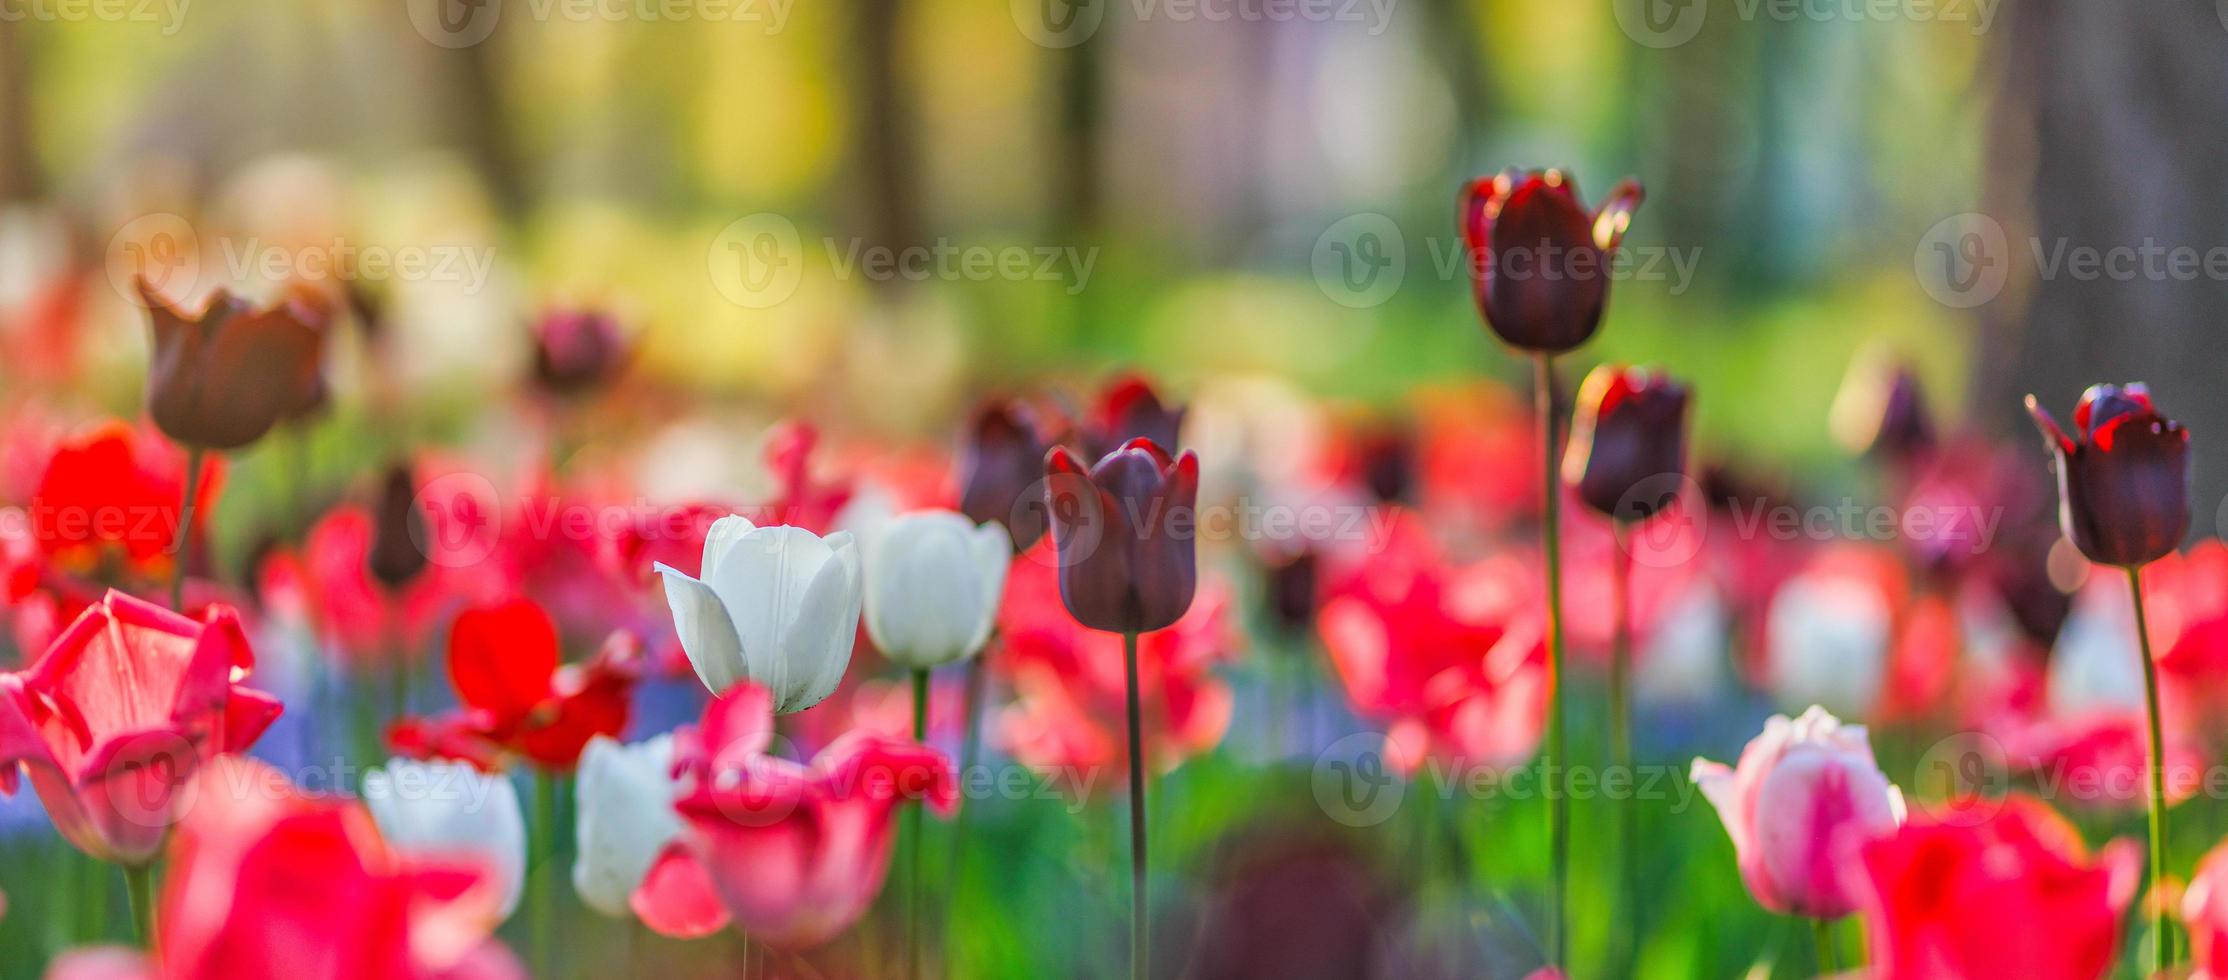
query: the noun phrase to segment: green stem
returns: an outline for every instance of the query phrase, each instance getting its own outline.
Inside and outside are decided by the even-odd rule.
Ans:
[[[1812,922],[1817,971],[1821,977],[1837,974],[1840,970],[1831,921],[1823,918],[1813,918]]]
[[[204,449],[192,446],[188,451],[186,480],[183,491],[179,524],[175,530],[172,550],[175,561],[170,591],[170,603],[173,609],[183,613],[183,592],[191,557],[192,531],[202,476]]]
[[[1568,939],[1565,928],[1569,843],[1569,815],[1565,782],[1567,775],[1563,625],[1560,564],[1560,488],[1557,471],[1558,442],[1552,354],[1543,351],[1536,355],[1536,403],[1542,443],[1543,541],[1548,619],[1546,641],[1551,677],[1549,713],[1542,773],[1547,786],[1551,873],[1550,908],[1546,932],[1550,966],[1565,967]]]
[[[1124,633],[1126,672],[1126,699],[1130,802],[1130,822],[1132,879],[1131,972],[1133,980],[1145,980],[1149,972],[1149,931],[1146,874],[1147,860],[1146,788],[1145,781],[1146,762],[1142,748],[1140,696],[1138,673],[1138,633]]]
[[[925,804],[917,802],[906,808],[906,830],[909,842],[906,908],[906,977],[916,980],[920,975],[922,937],[921,922],[921,904],[922,854],[925,844],[922,816]],[[929,705],[929,671],[917,668],[912,671],[913,730],[915,742],[926,743]]]
[[[1614,631],[1608,679],[1613,764],[1624,777],[1626,787],[1637,787],[1633,755],[1630,682],[1633,636],[1631,527],[1619,520],[1612,527],[1615,548],[1611,557],[1614,612]],[[1636,792],[1618,803],[1620,833],[1618,918],[1625,932],[1619,945],[1620,960],[1627,976],[1638,953],[1642,931],[1639,924],[1640,905],[1637,899],[1639,886],[1637,861],[1640,801]]]
[[[2159,686],[2146,617],[2138,565],[2126,568],[2129,580],[2142,662],[2146,698],[2150,793],[2148,810],[2150,890],[2154,920],[2154,972],[2163,972],[2174,962],[2173,937],[2166,903],[2159,900],[2165,879],[2167,838],[2165,812],[2167,801],[2164,785],[2164,754]]]
[[[124,865],[123,870],[136,937],[142,946],[151,950],[154,946],[152,876],[152,865],[148,864]]]
[[[540,837],[534,855],[535,871],[529,875],[530,957],[535,966],[534,976],[549,976],[553,920],[553,899],[550,879],[555,870],[557,777],[547,772],[537,771],[534,776],[535,788],[535,825]]]
[[[953,819],[951,854],[946,876],[945,894],[948,900],[957,895],[965,857],[971,810],[964,791],[979,760],[981,737],[981,718],[987,687],[987,669],[984,654],[969,659],[965,681],[964,708],[964,731],[961,749],[959,775],[963,791],[959,803],[960,807]]]

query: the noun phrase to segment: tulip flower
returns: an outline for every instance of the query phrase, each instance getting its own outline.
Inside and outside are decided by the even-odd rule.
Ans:
[[[222,482],[222,467],[212,462],[204,468],[192,508],[180,509],[186,478],[183,458],[151,432],[110,420],[65,439],[53,449],[32,490],[28,509],[31,530],[41,553],[65,571],[93,577],[121,573],[152,581],[175,574],[177,558],[169,550],[183,524],[189,537],[200,538],[208,507]]]
[[[2217,845],[2200,862],[2182,896],[2179,914],[2189,930],[2194,967],[2193,980],[2228,980],[2228,845]]]
[[[677,738],[677,763],[684,787],[677,808],[684,827],[678,846],[668,846],[651,872],[651,880],[694,874],[686,865],[699,866],[738,928],[751,938],[778,949],[799,950],[823,944],[849,928],[868,909],[883,884],[893,844],[893,812],[908,800],[920,800],[946,814],[957,804],[957,780],[948,760],[926,745],[859,731],[841,736],[806,765],[762,753],[772,726],[772,694],[746,683],[708,704],[702,726]]]
[[[557,631],[547,612],[531,600],[517,598],[467,609],[457,617],[448,642],[448,671],[462,709],[457,715],[429,720],[407,718],[397,721],[388,732],[389,746],[404,756],[462,759],[485,769],[497,769],[511,756],[522,757],[547,770],[568,771],[575,767],[588,741],[598,735],[617,736],[626,726],[633,689],[641,674],[640,646],[628,633],[614,633],[594,658],[584,664],[561,664]]]
[[[147,384],[147,407],[157,426],[173,440],[192,449],[224,451],[245,447],[262,437],[274,424],[312,400],[319,380],[319,362],[330,311],[314,293],[299,290],[271,308],[253,309],[244,300],[220,290],[197,316],[183,313],[141,279],[137,286],[150,315],[153,349]]]
[[[1613,520],[1630,523],[1646,520],[1671,502],[1684,479],[1689,392],[1686,387],[1659,373],[1606,363],[1590,372],[1579,389],[1569,443],[1563,461],[1562,476],[1589,508]]]
[[[1525,172],[1512,168],[1492,177],[1474,180],[1464,188],[1460,208],[1461,230],[1472,267],[1473,296],[1487,324],[1505,343],[1524,351],[1553,354],[1572,350],[1593,336],[1605,307],[1610,281],[1609,253],[1618,246],[1643,195],[1639,185],[1629,179],[1619,184],[1593,213],[1581,205],[1574,181],[1556,170]]]
[[[1103,456],[1137,439],[1147,439],[1172,452],[1179,444],[1179,434],[1187,409],[1164,403],[1149,381],[1140,375],[1128,374],[1115,378],[1103,388],[1084,423],[1080,448],[1094,456]]]
[[[471,766],[447,762],[422,762],[398,758],[365,773],[362,788],[363,800],[386,841],[400,854],[422,859],[451,859],[482,864],[490,870],[500,888],[500,915],[506,918],[516,909],[524,888],[527,838],[523,813],[513,784],[505,777],[482,774]]]
[[[2156,661],[2153,656],[2140,576],[2140,567],[2174,552],[2189,527],[2188,430],[2157,412],[2144,385],[2098,384],[2085,391],[2073,415],[2077,437],[2069,436],[2030,394],[2025,402],[2054,457],[2059,486],[2061,532],[2092,562],[2121,567],[2128,577],[2144,674],[2151,783],[2149,825],[2152,887],[2159,887],[2166,871],[2165,756]],[[2172,934],[2163,902],[2155,910],[2154,968],[2162,970],[2172,963]]]
[[[793,526],[757,527],[741,516],[728,516],[715,523],[706,539],[700,577],[692,577],[661,563],[653,567],[664,576],[667,597],[683,650],[706,687],[717,695],[746,679],[772,690],[779,713],[790,713],[812,707],[832,693],[849,665],[861,611],[863,583],[859,551],[850,532],[836,532],[823,537]]]
[[[1776,714],[1744,750],[1735,768],[1697,758],[1691,777],[1718,812],[1734,844],[1743,878],[1756,901],[1770,911],[1830,920],[1847,915],[1856,908],[1847,873],[1864,842],[1892,834],[1905,815],[1902,797],[1877,766],[1862,726],[1848,726],[1815,705],[1796,719]]]
[[[113,590],[79,616],[26,671],[0,674],[0,792],[15,793],[20,773],[27,776],[59,833],[86,854],[145,873],[178,817],[186,781],[216,754],[245,751],[281,712],[277,700],[239,684],[253,669],[255,660],[236,612],[214,605],[199,622]]]
[[[1854,360],[1828,414],[1833,435],[1848,451],[1907,463],[1934,446],[1936,437],[1919,382],[1912,368],[1877,349]]]
[[[560,396],[581,394],[608,385],[623,370],[629,358],[629,346],[615,318],[605,313],[594,311],[551,311],[536,320],[531,331],[534,348],[532,380],[543,390]]]
[[[661,934],[694,938],[726,926],[726,911],[712,899],[691,915],[671,916],[669,897],[656,892],[649,876],[661,853],[679,836],[682,826],[674,805],[677,788],[673,775],[675,752],[674,737],[669,734],[625,746],[603,735],[592,739],[582,757],[576,791],[579,809],[573,883],[585,906],[611,917],[637,916]]]
[[[2031,980],[2097,980],[2110,972],[2120,948],[2120,919],[2135,890],[2140,859],[2132,842],[2114,842],[2092,857],[2075,829],[2036,798],[2018,795],[1975,805],[1996,811],[1957,808],[1939,818],[1915,817],[1892,836],[1865,846],[1862,859],[1861,908],[1871,945],[1872,975],[1880,980],[1985,980],[2007,976]]]
[[[1198,457],[1189,451],[1174,460],[1157,443],[1136,438],[1088,469],[1065,449],[1055,449],[1047,456],[1047,491],[1059,560],[1062,600],[1071,614],[1086,627],[1115,633],[1138,634],[1165,628],[1180,618],[1191,603],[1196,586],[1196,558],[1193,531],[1198,483]]]
[[[1007,529],[1015,555],[1025,551],[1043,535],[1046,526],[1040,489],[1047,446],[1028,407],[1017,401],[992,401],[980,408],[969,425],[959,461],[960,509],[970,520],[980,523],[998,522]]]
[[[987,640],[999,607],[1009,562],[1010,537],[996,523],[971,524],[968,518],[951,511],[923,511],[899,516],[875,535],[865,567],[864,619],[877,649],[892,662],[913,669],[927,669],[975,655]]]
[[[417,499],[417,485],[408,464],[397,463],[389,469],[383,481],[375,512],[374,532],[366,559],[368,570],[373,578],[390,590],[402,589],[424,571],[430,559],[427,551],[430,541],[425,515]]]

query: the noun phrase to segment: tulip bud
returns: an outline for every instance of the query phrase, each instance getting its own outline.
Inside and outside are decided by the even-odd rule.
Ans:
[[[1083,449],[1092,455],[1101,456],[1111,453],[1135,439],[1147,439],[1171,452],[1178,444],[1178,438],[1186,410],[1182,407],[1165,405],[1147,380],[1137,375],[1123,375],[1103,389],[1086,427]]]
[[[1580,346],[1596,332],[1606,303],[1611,272],[1607,257],[1623,237],[1643,192],[1631,179],[1620,183],[1596,211],[1589,214],[1580,203],[1574,182],[1556,169],[1526,173],[1513,168],[1493,177],[1474,180],[1463,191],[1459,219],[1472,270],[1474,298],[1489,328],[1505,342],[1526,351],[1558,353]]]
[[[500,914],[506,918],[516,909],[525,884],[526,834],[522,810],[513,785],[506,776],[482,774],[466,763],[424,762],[398,758],[364,773],[362,791],[364,802],[385,841],[406,856],[422,859],[452,859],[461,857],[483,864],[494,873],[501,886]]]
[[[2061,532],[2092,562],[2123,567],[2137,567],[2175,551],[2190,525],[2187,429],[2155,411],[2145,386],[2098,384],[2085,391],[2074,413],[2075,435],[2069,436],[2030,394],[2025,402],[2055,459],[2060,493]]]
[[[1838,442],[1851,453],[1875,455],[1894,460],[1907,460],[1933,446],[1935,435],[1918,379],[1909,366],[1876,352],[1856,358],[1829,412],[1830,429]]]
[[[998,522],[1008,530],[1012,552],[1017,554],[1031,547],[1044,533],[1043,500],[1038,490],[1047,447],[1028,408],[1018,402],[994,401],[983,406],[970,425],[960,459],[961,512],[976,523]]]
[[[1119,633],[1142,633],[1162,629],[1176,622],[1190,606],[1196,589],[1195,512],[1198,484],[1198,459],[1191,451],[1174,460],[1158,444],[1140,437],[1102,459],[1087,471],[1067,449],[1054,449],[1047,458],[1047,492],[1063,602],[1077,621],[1090,628]]]
[[[865,569],[864,613],[868,631],[878,649],[892,662],[919,670],[971,657],[986,643],[1000,605],[1010,557],[1010,539],[998,523],[970,524],[968,518],[951,511],[928,511],[898,516],[873,537]]]
[[[375,528],[367,563],[371,576],[389,589],[399,589],[417,577],[429,563],[423,546],[428,539],[423,513],[416,500],[417,490],[408,464],[397,463],[387,472],[377,505]]]
[[[1642,522],[1670,503],[1684,478],[1689,390],[1662,374],[1606,363],[1591,371],[1580,388],[1562,475],[1589,508],[1616,521]]]
[[[315,295],[299,291],[273,307],[256,311],[239,298],[219,290],[199,316],[186,316],[140,279],[137,286],[150,315],[153,352],[146,387],[147,409],[158,427],[174,441],[190,447],[220,451],[245,447],[263,436],[280,419],[298,415],[315,402],[321,382],[319,363],[329,311]]]
[[[1826,919],[1839,918],[1856,909],[1856,898],[1848,889],[1849,870],[1859,861],[1861,844],[1893,833],[1905,815],[1901,794],[1878,768],[1862,726],[1846,726],[1815,705],[1794,720],[1775,715],[1744,750],[1736,768],[1696,758],[1691,777],[1718,812],[1734,844],[1742,875],[1755,900],[1771,911]]]
[[[1302,546],[1285,554],[1264,559],[1266,602],[1272,621],[1287,636],[1303,636],[1313,629],[1320,600],[1320,555],[1314,547]]]
[[[628,359],[628,344],[615,318],[597,311],[556,311],[545,314],[533,326],[534,355],[533,380],[546,391],[559,395],[581,394],[604,386],[616,379]]]
[[[801,528],[782,525],[759,527],[733,514],[714,523],[707,536],[700,577],[691,577],[659,562],[653,568],[664,576],[667,596],[683,650],[709,690],[718,694],[747,679],[769,688],[781,713],[800,711],[822,701],[836,688],[850,660],[861,611],[862,577],[858,549],[851,534],[839,531],[823,538]]]

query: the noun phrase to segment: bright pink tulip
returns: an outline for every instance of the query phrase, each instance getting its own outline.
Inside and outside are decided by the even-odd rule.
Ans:
[[[2110,971],[2120,949],[2120,920],[2140,878],[2141,850],[2132,840],[2113,843],[2091,858],[2076,829],[2035,798],[2016,794],[2000,801],[1999,811],[1954,810],[1940,818],[1916,817],[1896,834],[1865,847],[1863,907],[1875,980],[1990,980],[2009,976],[2030,980],[2095,980]]]
[[[709,704],[701,727],[678,737],[676,767],[685,783],[676,807],[684,823],[683,837],[665,850],[635,898],[634,908],[654,925],[675,910],[658,907],[666,897],[685,905],[700,889],[695,882],[704,877],[737,926],[755,940],[783,949],[807,949],[836,937],[861,917],[881,889],[894,842],[894,816],[907,801],[917,799],[947,814],[957,803],[957,781],[950,762],[932,747],[860,731],[841,736],[806,765],[762,753],[772,733],[772,700],[765,690],[745,682]]]
[[[136,866],[152,860],[179,814],[180,790],[199,767],[218,753],[242,751],[254,742],[282,709],[277,699],[237,684],[253,669],[253,656],[235,611],[215,605],[201,623],[113,590],[77,618],[27,671],[0,674],[0,791],[15,792],[20,763],[59,832],[87,855]]]
[[[2228,980],[2228,842],[2217,846],[2202,859],[2182,897],[2181,916],[2188,929],[2195,971],[2191,980]]]
[[[1775,912],[1830,919],[1847,915],[1857,906],[1848,881],[1862,843],[1893,833],[1904,813],[1900,793],[1877,767],[1862,726],[1846,726],[1815,705],[1796,720],[1774,715],[1744,750],[1736,769],[1697,758],[1691,776],[1720,815],[1734,844],[1743,879],[1758,903]]]

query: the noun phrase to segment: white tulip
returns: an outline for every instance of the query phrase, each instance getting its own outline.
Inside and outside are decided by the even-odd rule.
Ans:
[[[987,641],[1001,601],[1011,548],[1010,539],[1003,527],[994,523],[974,525],[956,511],[934,510],[906,514],[889,521],[870,539],[866,565],[865,617],[869,634],[887,659],[902,666],[925,669],[974,656]]]
[[[573,885],[585,905],[607,916],[631,916],[630,900],[662,850],[682,829],[673,806],[674,782],[672,778],[673,738],[668,734],[626,746],[600,734],[589,741],[581,758],[577,782],[577,854],[573,867]]]
[[[654,568],[664,576],[667,596],[684,651],[705,685],[716,695],[747,678],[772,692],[778,713],[790,713],[808,708],[832,694],[849,664],[861,610],[862,564],[851,533],[837,532],[822,538],[803,529],[784,525],[757,527],[738,515],[716,521],[707,537],[700,579],[691,577],[659,562]]]
[[[447,761],[426,762],[397,758],[364,774],[361,795],[383,837],[398,853],[427,858],[467,857],[484,862],[500,883],[503,892],[502,915],[507,918],[516,908],[524,887],[527,839],[522,810],[513,784],[503,777],[481,773],[467,764]]]
[[[1892,612],[1878,588],[1846,576],[1810,572],[1785,583],[1771,601],[1766,626],[1773,688],[1781,704],[1791,706],[1818,704],[1843,717],[1867,717],[1880,696],[1890,651]]]

